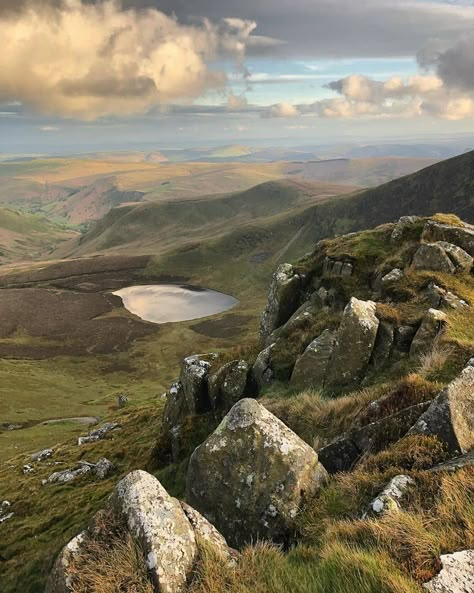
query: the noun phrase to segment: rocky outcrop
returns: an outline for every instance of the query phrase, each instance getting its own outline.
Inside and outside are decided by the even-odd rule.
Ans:
[[[369,516],[371,515],[380,517],[386,514],[400,510],[400,503],[410,486],[414,485],[415,481],[411,477],[404,475],[398,475],[393,478],[390,481],[380,494],[370,503],[369,511],[364,516]]]
[[[332,260],[328,257],[326,257],[323,264],[323,270],[322,272],[323,276],[336,277],[350,277],[353,273],[353,264],[349,261]]]
[[[442,224],[432,220],[426,222],[423,232],[422,240],[429,242],[444,241],[459,246],[470,255],[474,257],[474,226],[464,223],[456,226],[454,225]]]
[[[272,382],[274,375],[272,364],[272,351],[275,345],[276,344],[271,344],[259,353],[252,368],[252,379],[259,390],[266,385],[268,385]]]
[[[427,270],[445,273],[455,273],[456,268],[443,247],[436,243],[427,243],[420,246],[414,256],[412,264],[415,270]]]
[[[421,224],[421,218],[417,216],[402,216],[394,226],[391,236],[391,241],[395,243],[399,243],[403,241],[415,228]]]
[[[281,264],[277,269],[273,276],[270,287],[267,304],[264,312],[262,316],[260,329],[262,337],[266,338],[277,328],[284,324],[288,320],[298,307],[300,303],[300,298],[301,278],[290,264]]]
[[[455,310],[462,309],[469,307],[468,303],[453,293],[440,287],[433,282],[430,282],[424,291],[425,296],[433,308],[437,308],[441,307],[455,309]]]
[[[104,480],[117,471],[115,467],[107,458],[102,458],[95,464],[84,461],[80,461],[76,467],[52,473],[47,479],[42,480],[42,484],[62,484],[72,482],[85,475],[90,474],[98,480]]]
[[[443,312],[436,309],[430,308],[424,316],[421,324],[413,339],[410,349],[410,356],[413,357],[418,356],[427,352],[432,349],[434,341],[443,330],[447,322],[447,315]]]
[[[285,425],[257,402],[251,399],[244,399],[236,404],[211,436],[195,450],[190,460],[187,478],[187,500],[222,532],[231,545],[238,547],[258,539],[286,542],[290,539],[295,528],[295,519],[305,498],[314,494],[325,480],[327,473],[319,462],[317,454]]]
[[[210,410],[207,379],[211,366],[209,362],[196,355],[184,358],[179,381],[182,387],[182,391],[190,414],[198,414],[206,412]]]
[[[194,531],[179,502],[170,496],[156,478],[140,469],[129,474],[118,483],[111,503],[125,518],[129,530],[133,538],[140,543],[146,558],[146,564],[156,589],[161,593],[178,593],[185,590],[198,552]]]
[[[441,241],[436,244],[443,248],[455,267],[457,272],[468,272],[471,270],[473,263],[473,258],[465,251],[461,248],[456,245],[443,241]]]
[[[88,436],[78,437],[78,444],[79,446],[101,440],[107,437],[108,433],[120,427],[119,423],[106,422],[100,427],[90,432]]]
[[[310,343],[303,354],[297,360],[291,378],[290,385],[295,388],[303,389],[307,388],[322,387],[324,383],[327,368],[333,351],[336,338],[334,332],[326,329],[323,333]]]
[[[54,450],[50,448],[49,448],[38,452],[31,455],[31,461],[34,462],[41,462],[46,460],[52,457],[54,452]]]
[[[474,590],[474,550],[467,550],[448,554],[440,556],[442,568],[439,574],[423,586],[429,593],[472,593]]]
[[[446,445],[451,454],[465,454],[474,448],[474,366],[468,365],[457,378],[453,381],[435,398],[430,406],[411,429],[409,433],[435,436]]]
[[[78,559],[84,541],[87,536],[87,532],[82,532],[68,543],[63,549],[57,559],[50,574],[46,587],[45,593],[72,593],[73,589],[73,574],[71,570],[73,562]]]
[[[212,408],[217,417],[222,418],[232,407],[238,401],[243,398],[247,388],[249,380],[250,367],[246,361],[242,360],[236,360],[226,364],[209,377],[209,395]]]
[[[333,352],[327,369],[325,385],[330,388],[343,388],[353,385],[362,378],[367,368],[374,347],[380,320],[376,316],[376,304],[371,301],[363,301],[353,297],[345,308],[340,326],[337,333]]]

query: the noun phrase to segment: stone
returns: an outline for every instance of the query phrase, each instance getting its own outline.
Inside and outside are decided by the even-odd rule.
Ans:
[[[353,264],[349,262],[344,262],[342,267],[341,274],[342,277],[351,277],[353,273]]]
[[[93,466],[92,470],[98,480],[103,480],[116,472],[116,468],[113,463],[112,463],[106,458],[102,458]]]
[[[431,468],[429,471],[435,473],[442,472],[453,473],[457,471],[466,467],[474,467],[474,449],[464,455],[460,456],[439,464]]]
[[[381,278],[382,285],[384,285],[396,282],[402,278],[404,274],[404,273],[401,269],[397,268],[395,268],[390,272],[385,275]]]
[[[182,385],[179,381],[172,384],[167,394],[165,394],[166,400],[165,408],[164,408],[162,420],[162,431],[166,433],[168,432],[180,424],[189,413]]]
[[[201,541],[212,547],[217,554],[221,556],[223,560],[233,566],[238,555],[236,551],[231,549],[222,535],[207,519],[189,505],[182,501],[180,501],[181,506],[194,531],[198,543]]]
[[[124,408],[128,403],[129,402],[129,398],[124,394],[119,394],[117,397],[117,404],[119,408]]]
[[[305,351],[297,360],[292,374],[290,383],[291,387],[301,389],[319,387],[323,387],[327,367],[334,348],[335,338],[334,331],[326,330],[309,344]]]
[[[422,585],[430,593],[474,593],[474,550],[466,550],[440,556],[442,569],[438,575],[428,582]]]
[[[49,576],[46,586],[45,593],[73,593],[74,589],[73,575],[71,571],[71,566],[75,559],[79,557],[83,545],[88,533],[84,531],[70,541],[63,549],[57,559]]]
[[[276,344],[271,344],[259,353],[252,368],[252,378],[259,390],[266,385],[269,385],[273,380],[272,357],[272,351]]]
[[[290,318],[287,322],[272,332],[267,338],[264,345],[268,346],[276,342],[281,338],[287,338],[296,332],[303,331],[315,321],[318,312],[322,306],[322,302],[317,294],[310,300],[305,302]]]
[[[210,404],[208,392],[208,385],[207,381],[211,365],[196,354],[184,359],[179,380],[181,385],[186,402],[189,414],[201,414],[210,410]]]
[[[427,410],[412,427],[408,434],[418,434],[435,436],[447,446],[450,454],[455,455],[464,454],[474,449],[474,367],[469,365],[462,371],[460,375],[447,386],[433,401]]]
[[[188,502],[217,527],[231,545],[238,548],[250,542],[260,539],[283,543],[291,540],[295,527],[295,520],[305,499],[315,494],[327,478],[327,472],[320,463],[316,452],[270,412],[253,399],[243,399],[236,404],[214,432],[194,451],[189,463],[186,488]]]
[[[413,339],[410,349],[410,356],[413,357],[419,356],[426,353],[432,349],[435,340],[443,330],[447,322],[447,315],[438,309],[430,308],[424,316],[421,324]]]
[[[247,388],[250,370],[248,363],[243,360],[236,360],[226,364],[222,367],[214,374],[209,377],[209,395],[212,407],[217,416],[223,417],[232,407],[238,401],[243,398]]]
[[[456,245],[443,241],[441,241],[436,244],[444,249],[448,256],[451,260],[455,267],[458,272],[468,272],[471,270],[473,263],[473,257],[461,248]]]
[[[438,223],[434,221],[428,221],[425,225],[423,232],[422,239],[428,242],[444,241],[459,246],[470,255],[474,257],[474,227],[465,223],[461,226],[456,226]]]
[[[469,304],[464,300],[459,298],[457,295],[438,286],[434,282],[430,282],[424,291],[425,296],[433,308],[446,307],[457,310],[469,307]]]
[[[379,321],[375,315],[376,309],[375,303],[371,301],[363,301],[352,297],[345,309],[336,337],[333,353],[327,369],[325,386],[339,388],[352,386],[363,377],[372,354],[379,325]]]
[[[3,500],[0,505],[0,524],[4,523],[10,519],[14,516],[14,512],[11,511],[11,503],[7,500]]]
[[[31,457],[32,462],[41,462],[48,459],[52,457],[54,450],[50,448],[49,449],[45,449],[36,453],[32,454]]]
[[[417,216],[402,216],[394,226],[391,236],[391,241],[396,243],[401,242],[406,235],[416,226],[421,223],[421,218]]]
[[[394,344],[396,348],[399,352],[408,353],[410,350],[411,344],[417,331],[416,327],[409,325],[403,325],[395,328],[395,337]]]
[[[147,568],[157,591],[161,593],[180,593],[185,591],[197,556],[197,546],[194,531],[178,500],[171,497],[155,477],[141,469],[130,473],[118,483],[111,501],[112,506],[123,514],[132,537],[140,544],[145,555]]]
[[[374,367],[378,367],[384,364],[390,357],[394,343],[394,336],[395,336],[393,323],[383,320],[380,321],[370,362]]]
[[[288,320],[298,307],[300,303],[300,298],[301,278],[290,264],[281,264],[274,273],[271,283],[266,307],[261,319],[260,329],[262,337],[265,338],[271,334],[274,330],[284,324]]]
[[[393,478],[390,481],[380,494],[370,503],[369,511],[364,516],[364,518],[369,515],[381,517],[388,513],[396,512],[400,510],[400,502],[410,486],[414,486],[415,482],[411,477],[404,475],[398,475]]]
[[[456,268],[444,249],[439,244],[433,243],[428,243],[426,244],[422,244],[415,253],[412,264],[414,269],[419,270],[427,270],[453,274],[456,272]]]
[[[341,437],[318,450],[318,456],[319,460],[328,472],[331,474],[350,471],[353,467],[361,455],[361,451],[356,446],[348,437]]]
[[[95,464],[84,461],[80,461],[78,467],[71,468],[53,473],[46,479],[41,481],[43,485],[50,484],[62,484],[72,482],[83,476],[91,473],[99,480],[104,480],[116,471],[115,466],[110,461],[103,457],[100,461]]]
[[[100,427],[90,432],[88,436],[80,437],[78,439],[78,446],[102,440],[108,435],[108,433],[114,430],[120,426],[118,423],[106,422]]]
[[[27,475],[28,474],[34,473],[35,469],[34,468],[31,464],[27,464],[23,466],[22,470],[23,474]]]

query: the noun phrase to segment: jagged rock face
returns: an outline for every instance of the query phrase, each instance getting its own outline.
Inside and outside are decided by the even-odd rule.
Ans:
[[[312,341],[301,356],[297,360],[290,381],[291,386],[300,389],[316,387],[323,387],[325,376],[329,361],[333,351],[335,342],[335,333],[329,330],[325,330],[319,337]]]
[[[180,376],[180,381],[189,412],[192,414],[198,414],[206,412],[210,410],[210,404],[208,394],[208,389],[207,380],[211,364],[198,356],[194,355],[184,359]]]
[[[430,581],[422,586],[430,593],[471,593],[474,589],[474,550],[467,550],[441,556],[442,569],[440,573]]]
[[[433,435],[446,444],[451,454],[467,453],[474,448],[474,366],[467,366],[458,377],[445,388],[433,401],[429,408],[419,419],[409,432],[411,434]]]
[[[129,474],[119,482],[112,499],[112,504],[124,515],[130,533],[141,545],[146,557],[146,564],[157,591],[161,593],[179,593],[185,591],[197,554],[196,538],[192,527],[179,502],[170,496],[155,477],[140,469]]]
[[[238,401],[243,397],[247,387],[250,368],[247,362],[243,360],[236,360],[225,365],[214,374],[209,377],[209,395],[212,407],[216,415],[223,417],[231,408]]]
[[[400,510],[400,503],[410,486],[414,485],[415,481],[411,477],[404,475],[398,475],[393,478],[390,481],[380,494],[370,503],[369,511],[364,515],[382,516],[386,514]]]
[[[421,324],[416,334],[415,335],[410,348],[410,357],[418,356],[427,352],[432,348],[434,341],[443,329],[447,322],[447,318],[446,314],[439,310],[430,308],[424,316]]]
[[[428,242],[444,241],[456,245],[460,247],[470,255],[474,257],[474,226],[463,223],[463,226],[454,226],[445,224],[441,224],[434,221],[428,221],[425,225],[423,232],[422,239]]]
[[[189,466],[187,480],[187,500],[220,530],[231,545],[238,547],[258,539],[286,542],[291,538],[295,525],[295,518],[305,497],[314,494],[328,476],[314,451],[278,419],[253,399],[243,399],[235,405],[216,430],[192,455]]]
[[[301,278],[290,264],[281,264],[274,273],[270,287],[266,308],[262,316],[260,329],[262,337],[265,338],[288,320],[298,307],[300,302],[300,298]]]
[[[412,266],[417,270],[428,270],[446,273],[455,273],[456,268],[447,254],[443,247],[436,243],[428,243],[420,245],[414,256]]]
[[[333,353],[327,371],[325,385],[328,387],[341,388],[353,385],[363,376],[371,357],[375,342],[379,325],[379,321],[375,315],[376,309],[375,303],[371,301],[362,301],[353,297],[345,308],[340,326],[337,333]]]
[[[87,532],[83,532],[74,538],[65,546],[56,560],[47,582],[45,593],[71,593],[73,590],[73,586],[71,570],[71,564],[80,553],[81,546],[87,536]]]

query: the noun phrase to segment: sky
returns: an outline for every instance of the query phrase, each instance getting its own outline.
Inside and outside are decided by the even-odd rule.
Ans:
[[[314,144],[448,138],[474,133],[474,0],[236,0],[0,0],[0,152],[9,153],[81,152],[91,150],[173,147],[221,143]]]

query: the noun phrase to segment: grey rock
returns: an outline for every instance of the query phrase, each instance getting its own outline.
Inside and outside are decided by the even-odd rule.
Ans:
[[[262,337],[265,338],[287,321],[299,306],[300,298],[301,278],[290,264],[281,264],[277,269],[272,278],[267,304],[264,312],[262,316],[260,329]]]
[[[50,484],[62,484],[72,482],[83,476],[90,474],[94,475],[99,480],[104,480],[116,471],[115,466],[110,461],[103,457],[99,462],[95,464],[84,461],[79,462],[78,466],[53,473],[46,479],[41,481],[43,485]]]
[[[421,218],[416,216],[402,216],[395,225],[392,232],[391,236],[391,240],[396,243],[401,242],[408,232],[416,225],[420,223]]]
[[[22,470],[23,474],[27,475],[33,473],[34,473],[35,469],[34,468],[31,464],[27,464],[23,466]]]
[[[243,399],[235,405],[211,436],[193,452],[189,465],[186,490],[188,502],[218,528],[232,546],[239,547],[258,539],[286,542],[291,539],[295,526],[295,519],[305,498],[316,493],[327,478],[327,472],[319,462],[316,452],[254,399]]]
[[[457,471],[466,467],[474,467],[474,450],[466,454],[452,459],[432,467],[429,471],[435,473],[442,472],[453,473]]]
[[[259,353],[252,368],[252,376],[253,380],[259,389],[271,383],[273,379],[272,358],[272,351],[275,345],[276,344],[271,344]]]
[[[4,523],[10,519],[14,516],[14,512],[11,511],[11,503],[7,500],[3,500],[0,505],[0,524]]]
[[[36,453],[32,454],[31,457],[32,462],[41,462],[48,459],[52,457],[54,450],[50,448],[49,449],[45,449]]]
[[[440,556],[442,567],[441,572],[431,580],[422,586],[431,593],[474,593],[474,550],[466,550],[449,554]]]
[[[379,321],[375,315],[376,309],[375,303],[371,301],[362,301],[352,297],[345,309],[336,337],[333,353],[327,369],[325,386],[338,388],[352,386],[363,377],[372,354],[379,325]]]
[[[390,272],[385,275],[381,278],[382,285],[385,285],[391,283],[396,282],[402,278],[404,274],[403,270],[399,269],[400,268],[395,268]]]
[[[106,422],[100,427],[90,432],[88,436],[78,437],[78,445],[81,446],[90,443],[105,439],[108,433],[120,427],[119,423]]]
[[[315,294],[312,298],[304,303],[290,318],[287,322],[272,332],[267,338],[264,345],[268,346],[274,343],[281,338],[286,338],[297,332],[302,331],[315,320],[318,313],[322,306],[319,295]]]
[[[450,454],[465,454],[474,448],[474,366],[467,366],[458,377],[447,386],[433,401],[429,408],[419,419],[410,430],[408,434],[418,434],[435,436],[447,445]]]
[[[292,374],[290,383],[292,387],[302,389],[323,386],[326,372],[334,347],[335,341],[335,333],[329,330],[325,330],[324,332],[309,344],[305,351],[297,360]]]
[[[409,325],[403,325],[395,328],[395,346],[398,351],[405,353],[410,351],[411,344],[417,331],[416,327]]]
[[[425,295],[432,307],[436,308],[443,307],[449,308],[457,310],[469,307],[468,303],[453,293],[438,286],[433,282],[430,282],[424,292]]]
[[[101,458],[94,466],[91,471],[94,473],[98,480],[103,480],[116,472],[116,468],[113,463],[112,463],[106,458]]]
[[[342,277],[351,277],[353,273],[353,264],[348,262],[344,262],[342,267],[341,274]]]
[[[84,531],[70,541],[63,549],[57,559],[49,576],[46,587],[45,593],[72,593],[74,589],[73,571],[71,570],[73,562],[79,558],[83,544],[88,536],[86,531]]]
[[[429,243],[425,244],[422,244],[415,253],[412,264],[415,270],[426,270],[435,271],[452,274],[456,272],[456,268],[444,249],[438,243]]]
[[[348,437],[341,437],[318,450],[318,456],[319,460],[328,472],[331,474],[350,471],[353,467],[361,455],[361,451],[356,446]]]
[[[432,349],[434,340],[436,339],[443,330],[447,322],[447,315],[438,309],[430,308],[424,316],[421,324],[416,334],[415,335],[410,348],[410,356],[415,357],[425,353]]]
[[[185,591],[197,556],[197,546],[194,531],[178,500],[171,497],[155,477],[140,469],[129,474],[119,482],[113,495],[111,504],[123,514],[132,537],[139,542],[145,554],[146,564],[157,591],[161,593],[180,593]]]
[[[117,397],[117,404],[119,408],[124,408],[128,403],[129,402],[129,398],[124,394],[119,394]]]
[[[371,361],[370,361],[373,366],[378,367],[385,363],[390,357],[394,343],[395,336],[394,327],[392,323],[385,321],[380,321],[372,354]]]
[[[197,355],[193,355],[184,359],[179,380],[181,384],[189,413],[192,414],[201,414],[210,410],[210,404],[208,392],[208,385],[207,381],[211,364]]]
[[[212,407],[217,416],[223,417],[231,408],[238,401],[243,398],[247,387],[250,370],[248,363],[243,360],[236,360],[226,364],[222,367],[214,374],[209,377],[209,395]]]
[[[398,475],[393,478],[390,481],[380,494],[370,503],[369,511],[363,516],[376,516],[381,517],[388,513],[398,512],[401,508],[400,503],[410,486],[414,486],[415,482],[411,477],[404,475]]]
[[[465,223],[461,226],[455,226],[438,223],[434,221],[428,221],[425,226],[423,231],[422,240],[429,242],[444,241],[459,246],[470,255],[474,257],[474,227]]]
[[[468,272],[471,270],[473,263],[473,257],[461,248],[456,245],[443,241],[441,241],[436,243],[444,249],[448,256],[451,260],[455,267],[458,272]]]
[[[183,388],[181,383],[178,381],[172,384],[167,394],[165,395],[166,401],[162,419],[162,432],[167,433],[179,425],[189,413]]]

